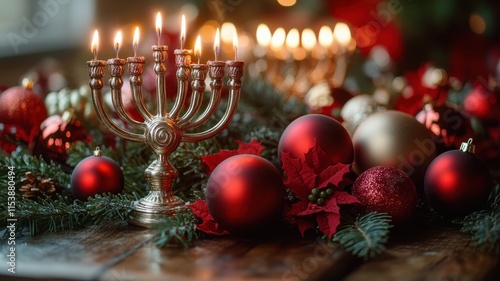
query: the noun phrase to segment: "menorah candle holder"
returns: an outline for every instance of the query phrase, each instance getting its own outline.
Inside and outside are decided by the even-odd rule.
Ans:
[[[177,94],[171,108],[167,111],[167,98],[165,84],[166,64],[168,47],[161,45],[152,46],[156,81],[157,103],[156,115],[150,112],[144,102],[142,96],[142,76],[144,69],[145,57],[130,57],[126,60],[118,58],[110,58],[107,62],[95,59],[87,62],[94,107],[101,122],[115,134],[121,138],[136,142],[143,142],[156,154],[156,158],[145,171],[145,176],[150,188],[149,194],[137,202],[129,216],[128,220],[131,224],[144,227],[152,227],[159,224],[165,217],[174,215],[185,206],[184,201],[173,193],[172,188],[178,176],[178,172],[168,159],[169,155],[178,148],[181,142],[196,142],[213,137],[227,127],[234,115],[240,98],[241,80],[244,65],[243,61],[231,60],[226,62],[218,61],[210,61],[206,64],[191,64],[191,50],[181,49],[174,50],[176,66]],[[129,116],[125,111],[121,95],[125,65],[128,65],[133,101],[144,121],[140,122]],[[117,115],[133,129],[130,131],[115,124],[106,111],[104,106],[102,89],[106,66],[108,66],[110,78],[109,83],[112,95],[112,103]],[[205,124],[214,114],[217,110],[220,102],[226,67],[228,74],[228,81],[229,95],[226,109],[222,117],[214,126],[201,132],[195,130]],[[204,110],[200,113],[203,103],[207,71],[211,79],[210,85],[211,89],[209,100]],[[189,105],[185,108],[188,92],[189,80],[191,80],[191,95]]]

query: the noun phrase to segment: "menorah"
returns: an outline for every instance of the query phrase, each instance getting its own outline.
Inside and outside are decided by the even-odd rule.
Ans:
[[[132,224],[145,227],[151,227],[160,223],[165,216],[174,215],[185,206],[183,200],[173,194],[172,187],[178,176],[178,172],[168,159],[169,155],[178,148],[181,142],[196,142],[213,137],[227,127],[234,115],[239,101],[244,61],[232,60],[226,62],[220,61],[210,61],[206,64],[191,64],[191,50],[177,48],[174,52],[176,65],[177,93],[171,108],[167,111],[167,98],[165,85],[166,64],[168,47],[160,44],[152,46],[156,79],[157,105],[156,114],[151,113],[147,107],[142,97],[142,75],[144,70],[145,58],[136,56],[125,59],[113,58],[106,61],[94,59],[87,62],[94,107],[101,122],[115,134],[124,139],[136,142],[143,142],[156,154],[156,158],[145,171],[145,176],[150,188],[150,192],[136,203],[127,221]],[[131,118],[126,112],[121,98],[122,78],[127,63],[134,104],[144,121],[140,122]],[[111,89],[112,103],[117,115],[134,130],[130,131],[115,124],[106,111],[104,106],[102,89],[103,85],[102,79],[105,74],[106,65],[109,65],[109,84]],[[199,131],[200,126],[204,125],[217,110],[221,99],[221,94],[226,67],[227,66],[229,95],[225,111],[221,119],[212,127],[203,131]],[[207,106],[201,111],[204,99],[205,82],[207,71],[211,80],[210,86],[211,91]],[[187,106],[189,79],[191,75],[191,88],[192,90],[189,103]]]

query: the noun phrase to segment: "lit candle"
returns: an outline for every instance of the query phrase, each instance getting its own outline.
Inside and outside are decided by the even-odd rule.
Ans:
[[[313,30],[307,28],[302,31],[301,40],[301,44],[304,49],[309,52],[313,50],[313,49],[316,45],[317,39],[316,41],[316,36]]]
[[[347,47],[350,44],[351,40],[351,35],[349,27],[344,23],[340,22],[335,25],[333,33],[333,37],[335,41],[339,43],[339,46],[343,47]]]
[[[267,47],[270,45],[272,36],[271,32],[266,24],[259,24],[256,31],[256,37],[258,44],[262,46],[263,47]]]
[[[134,33],[133,42],[134,57],[138,56],[137,55],[137,53],[139,38],[139,29],[137,26]]]
[[[234,30],[233,37],[233,47],[235,55],[235,61],[237,60],[238,48],[238,36],[236,30]]]
[[[288,48],[290,52],[291,52],[299,46],[300,42],[300,37],[299,33],[297,29],[293,28],[288,33],[285,40],[285,44]]]
[[[201,38],[199,34],[198,36],[195,43],[194,52],[197,58],[198,65],[199,63],[200,65],[201,51]]]
[[[320,29],[318,36],[318,40],[320,45],[325,49],[330,48],[333,42],[333,36],[331,28],[327,26],[322,26]]]
[[[214,43],[214,49],[215,57],[215,61],[218,61],[218,56],[220,45],[220,33],[219,28],[217,28]]]
[[[181,27],[180,40],[180,49],[182,50],[184,45],[186,34],[186,22],[185,15],[182,15]]]
[[[121,31],[118,31],[115,38],[114,42],[114,46],[116,54],[116,58],[120,57],[118,55],[121,43],[122,43],[122,35]]]
[[[98,32],[96,29],[94,32],[92,41],[91,46],[91,50],[93,54],[93,60],[97,60],[98,44],[99,39],[98,36]]]
[[[158,42],[158,46],[160,45],[160,41],[162,28],[162,20],[160,12],[157,13],[156,22],[156,30]]]

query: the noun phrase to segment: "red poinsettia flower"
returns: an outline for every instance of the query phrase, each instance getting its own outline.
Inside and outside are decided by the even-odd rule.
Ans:
[[[329,237],[332,237],[340,223],[340,205],[354,204],[359,202],[356,198],[344,191],[344,188],[353,183],[352,174],[350,171],[350,165],[344,164],[338,164],[332,165],[326,161],[327,158],[325,153],[316,143],[305,155],[305,157],[297,158],[291,157],[289,153],[283,152],[282,160],[283,164],[282,168],[287,177],[284,184],[298,197],[300,201],[293,204],[286,214],[287,220],[292,223],[296,223],[302,235],[304,235],[305,231],[314,227],[314,219],[321,231]],[[333,194],[324,199],[324,204],[318,205],[317,202],[309,202],[309,196],[315,187],[320,191],[324,191],[329,188],[333,190]]]
[[[252,154],[260,156],[260,155],[263,150],[261,143],[253,139],[250,143],[245,144],[240,141],[237,141],[239,145],[238,149],[234,150],[221,150],[219,153],[202,156],[201,155],[202,161],[207,167],[207,174],[209,174],[223,161],[233,156],[243,154]],[[197,224],[197,229],[205,233],[218,236],[228,234],[229,232],[221,228],[219,224],[214,219],[210,213],[207,205],[204,200],[199,199],[194,203],[190,204],[189,207],[195,216],[201,220],[201,223]]]

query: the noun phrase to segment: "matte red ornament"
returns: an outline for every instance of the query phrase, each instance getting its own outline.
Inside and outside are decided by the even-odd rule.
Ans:
[[[452,150],[444,153],[435,158],[428,168],[425,177],[425,193],[431,207],[441,214],[448,217],[454,217],[463,216],[486,207],[487,200],[492,188],[493,184],[491,175],[487,167],[481,159],[474,154],[474,147],[470,138],[467,143],[463,143],[460,150]]]
[[[42,156],[45,161],[50,162],[50,160],[65,165],[68,157],[67,151],[74,142],[81,141],[87,143],[91,141],[90,134],[81,124],[79,121],[75,120],[70,112],[65,112],[64,116],[55,115],[51,116],[44,120],[40,126],[40,130],[33,140],[31,147],[33,155],[38,156]]]
[[[446,104],[436,105],[429,103],[424,106],[424,108],[414,117],[427,128],[432,133],[432,137],[436,145],[437,153],[439,154],[446,151],[459,148],[462,142],[467,141],[468,137],[472,134],[472,128],[470,122],[461,112]]]
[[[102,156],[99,148],[96,148],[93,156],[90,156],[80,161],[73,171],[71,178],[71,188],[73,196],[77,199],[84,201],[86,201],[88,197],[92,197],[98,194],[109,193],[117,194],[123,191],[124,183],[124,176],[122,171],[117,163],[109,157]]]
[[[227,230],[232,233],[237,233],[250,232],[254,233],[277,222],[281,219],[284,205],[285,191],[280,173],[274,165],[265,159],[256,155],[244,154],[240,154],[229,158],[220,163],[213,171],[208,180],[206,191],[206,200],[210,213],[214,219],[222,228]]]
[[[365,207],[366,211],[371,212],[385,212],[392,216],[394,224],[403,224],[409,221],[413,215],[417,204],[417,193],[416,188],[411,179],[402,171],[396,168],[389,166],[377,166],[367,170],[360,175],[355,181],[352,188],[352,195],[356,197]]]
[[[7,127],[14,127],[17,129],[17,133],[16,137],[28,143],[35,135],[39,129],[40,124],[48,117],[48,114],[43,100],[38,96],[34,94],[31,90],[32,83],[27,82],[26,87],[18,86],[12,87],[4,91],[0,96],[0,123],[3,123]]]
[[[353,163],[354,151],[353,144],[347,131],[339,122],[332,118],[321,114],[309,114],[298,118],[288,125],[281,136],[278,147],[278,156],[281,162],[282,152],[288,152],[294,158],[301,158],[316,144],[326,153],[327,161],[332,165],[340,163],[349,164]]]

